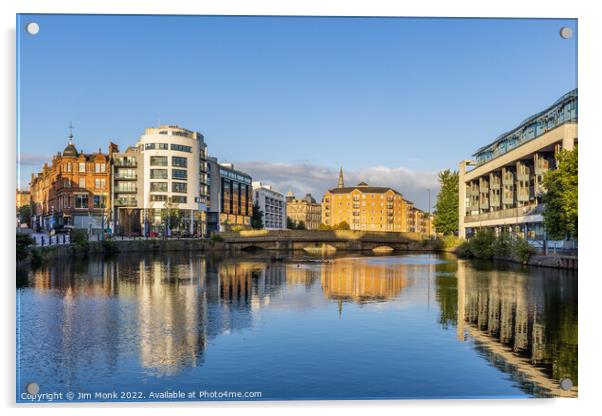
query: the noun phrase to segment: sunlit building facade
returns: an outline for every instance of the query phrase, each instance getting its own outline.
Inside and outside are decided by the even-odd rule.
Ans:
[[[305,197],[298,199],[289,191],[286,198],[286,209],[287,217],[289,218],[293,225],[297,226],[302,223],[307,230],[318,230],[322,219],[322,208],[321,204],[316,202],[315,198],[313,198],[311,194],[306,194]]]
[[[50,164],[45,163],[41,171],[32,175],[29,186],[31,194],[32,216],[32,227],[37,230],[49,230],[56,227],[69,226],[76,228],[85,229],[91,232],[99,232],[103,228],[108,226],[110,202],[110,166],[108,154],[104,153],[100,150],[96,153],[86,153],[77,150],[73,142],[73,136],[70,132],[67,145],[63,151],[54,155]]]
[[[344,223],[348,224],[351,230],[394,232],[409,232],[426,233],[431,230],[430,217],[414,207],[413,203],[404,199],[401,193],[389,187],[371,186],[364,182],[352,187],[345,187],[343,173],[341,169],[337,187],[329,190],[324,195],[322,201],[322,223],[329,227],[337,227]]]
[[[202,134],[174,125],[162,125],[157,128],[147,128],[136,144],[140,154],[138,158],[142,165],[143,187],[138,205],[143,208],[143,229],[147,232],[151,230],[161,232],[165,226],[165,210],[178,210],[181,217],[183,230],[192,235],[205,235],[205,213],[208,194],[207,173],[207,148]],[[132,182],[132,193],[135,186]]]
[[[459,236],[464,237],[471,236],[477,229],[485,227],[500,231],[506,231],[530,239],[545,239],[542,213],[543,209],[542,198],[545,190],[542,184],[545,173],[551,169],[555,169],[555,154],[562,149],[572,150],[577,144],[578,94],[576,89],[564,95],[548,108],[530,117],[508,132],[503,134],[491,143],[477,150],[470,161],[462,161],[459,166]]]

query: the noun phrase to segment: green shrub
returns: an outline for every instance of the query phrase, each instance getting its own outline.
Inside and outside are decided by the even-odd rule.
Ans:
[[[107,254],[112,254],[120,252],[116,242],[112,239],[108,238],[102,241],[102,245],[103,251]]]
[[[456,236],[452,234],[448,235],[446,235],[441,239],[440,240],[442,244],[442,248],[448,250],[453,249],[457,247],[462,244],[464,240],[463,240]]]
[[[535,251],[531,245],[524,239],[520,238],[513,241],[512,252],[512,256],[524,263],[528,262],[528,261]]]
[[[35,245],[35,241],[29,234],[21,233],[16,233],[16,258],[18,262],[27,258],[29,253],[29,247]]]
[[[470,249],[473,257],[483,259],[489,259],[493,257],[493,244],[496,238],[495,233],[491,230],[487,229],[483,229],[478,231],[476,235],[469,240]]]
[[[505,232],[497,237],[493,242],[492,251],[493,249],[493,255],[497,257],[511,257],[513,253],[512,252],[514,241],[512,237],[509,233]]]
[[[73,250],[75,254],[87,254],[89,249],[88,234],[86,230],[80,229],[74,229],[71,233],[70,239]]]
[[[218,234],[212,234],[211,237],[211,241],[216,242],[222,242],[224,241],[223,237]]]
[[[41,265],[44,259],[40,248],[35,248],[35,247],[31,249],[31,262],[33,266],[37,266]]]
[[[472,258],[473,256],[471,245],[468,241],[465,241],[455,248],[455,252],[458,257],[463,258]]]

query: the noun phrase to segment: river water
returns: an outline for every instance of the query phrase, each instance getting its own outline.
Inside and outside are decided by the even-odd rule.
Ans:
[[[22,394],[30,382],[39,385],[39,393],[54,393],[57,400],[150,400],[176,397],[180,400],[233,400],[453,398],[487,398],[577,396],[577,274],[570,271],[459,260],[450,255],[414,254],[387,256],[339,256],[323,259],[302,255],[285,256],[261,253],[224,257],[185,253],[147,254],[128,253],[109,258],[58,261],[34,270],[17,270],[17,401],[28,401],[33,397]],[[570,392],[559,389],[558,380],[570,378],[575,386]]]

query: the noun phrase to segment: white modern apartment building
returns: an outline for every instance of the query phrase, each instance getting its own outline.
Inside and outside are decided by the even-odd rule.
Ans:
[[[254,181],[252,182],[254,202],[257,202],[262,213],[264,229],[286,229],[286,199],[283,194],[275,190],[269,185]]]
[[[488,228],[497,231],[506,231],[531,240],[541,240],[546,238],[544,226],[542,197],[545,192],[542,179],[547,171],[556,168],[555,155],[562,149],[572,150],[578,143],[578,91],[575,89],[562,96],[551,106],[525,120],[515,128],[503,134],[491,143],[477,150],[471,160],[462,161],[459,166],[459,234],[461,238],[469,237],[481,228]]]
[[[173,125],[162,125],[157,128],[147,128],[136,144],[140,154],[142,181],[142,190],[138,194],[138,206],[143,209],[143,228],[145,233],[161,225],[165,209],[176,209],[180,211],[184,226],[190,234],[201,235],[206,234],[206,205],[208,193],[207,174],[207,148],[202,134]]]

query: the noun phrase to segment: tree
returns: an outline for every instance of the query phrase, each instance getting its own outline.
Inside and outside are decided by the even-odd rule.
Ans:
[[[561,239],[577,237],[578,227],[578,152],[576,147],[572,150],[567,150],[563,149],[556,157],[557,168],[546,172],[544,176],[543,185],[546,190],[542,198],[544,205],[543,211],[544,225],[548,235],[554,239]]]
[[[19,218],[19,223],[23,224],[27,224],[29,227],[31,224],[31,206],[27,204],[20,207],[19,208],[18,214]]]
[[[330,226],[323,223],[320,223],[318,227],[319,230],[331,230],[332,228]]]
[[[286,228],[289,229],[295,229],[295,223],[293,219],[292,218],[287,216],[286,223]]]
[[[306,230],[306,225],[304,221],[301,220],[297,222],[295,226],[295,229],[300,230]]]
[[[253,229],[260,229],[264,228],[263,219],[263,213],[259,206],[258,202],[256,200],[253,205],[253,207],[251,219],[251,225]]]
[[[350,225],[345,221],[343,221],[339,223],[334,227],[332,228],[335,230],[350,230]]]
[[[183,218],[182,212],[180,209],[176,208],[176,204],[170,201],[166,201],[164,204],[165,208],[161,211],[161,215],[162,221],[165,225],[165,231],[169,230],[169,233],[174,230],[179,230],[182,224]]]
[[[439,172],[438,177],[440,185],[440,190],[438,194],[434,212],[434,225],[437,231],[447,234],[453,234],[458,230],[459,218],[459,179],[458,172],[447,169]]]

